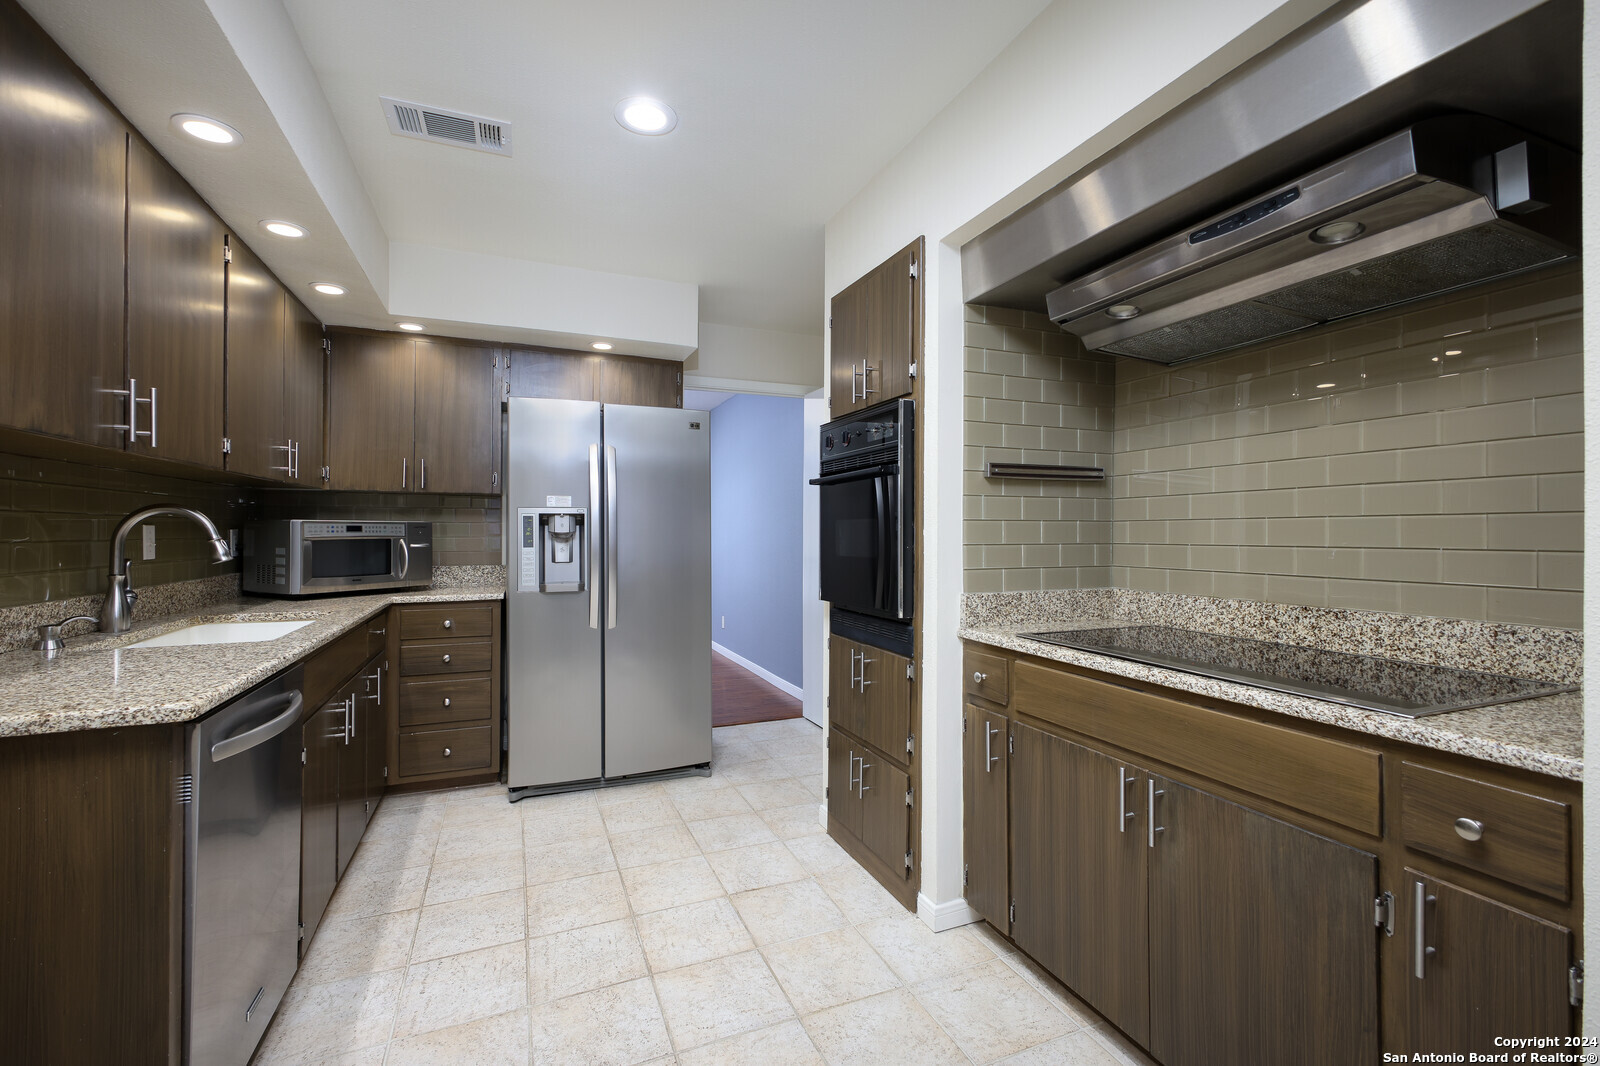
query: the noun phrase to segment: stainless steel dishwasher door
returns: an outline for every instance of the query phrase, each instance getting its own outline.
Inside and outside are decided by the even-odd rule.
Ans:
[[[297,666],[189,726],[187,764],[194,783],[186,824],[185,1061],[194,1066],[246,1066],[297,968],[301,809],[301,753],[302,670]]]

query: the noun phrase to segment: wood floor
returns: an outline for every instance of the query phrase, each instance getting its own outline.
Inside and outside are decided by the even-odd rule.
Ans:
[[[802,701],[786,693],[713,650],[712,657],[712,693],[713,727],[720,727],[802,717]]]

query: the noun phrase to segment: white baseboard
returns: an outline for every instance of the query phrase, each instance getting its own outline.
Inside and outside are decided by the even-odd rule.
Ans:
[[[826,802],[819,804],[819,823],[825,832],[828,828],[828,810]]]
[[[918,893],[918,915],[935,933],[982,921],[982,917],[976,911],[969,907],[964,899],[956,899],[937,905],[925,895]]]
[[[801,687],[794,685],[753,662],[748,660],[713,641],[712,646],[715,651],[753,673],[774,686],[799,700],[804,698],[804,692]]]

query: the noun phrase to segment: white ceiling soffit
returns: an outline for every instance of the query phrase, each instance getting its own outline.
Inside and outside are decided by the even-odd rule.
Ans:
[[[682,395],[682,405],[684,409],[692,410],[711,411],[721,404],[734,397],[738,393],[722,391],[709,391],[685,388]]]
[[[1046,0],[815,0],[802,4],[765,4],[734,0],[622,0],[588,4],[494,0],[283,0],[388,234],[395,242],[699,284],[704,321],[821,335],[823,223],[876,173],[1046,5]],[[512,159],[455,151],[391,135],[375,99],[384,95],[506,120],[518,133]],[[668,136],[642,137],[625,131],[612,116],[617,101],[636,94],[652,94],[677,109],[679,126]]]

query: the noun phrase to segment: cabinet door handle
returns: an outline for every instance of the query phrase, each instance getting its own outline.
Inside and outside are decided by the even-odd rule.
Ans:
[[[443,629],[449,630],[453,628],[453,620],[449,619],[445,619],[443,623]]]
[[[1485,827],[1482,821],[1466,817],[1460,817],[1455,820],[1454,827],[1457,834],[1463,839],[1470,842],[1476,842],[1482,839]]]
[[[980,685],[987,680],[988,675],[985,672],[975,671],[973,675],[973,681],[975,685]]]
[[[1155,812],[1155,803],[1157,798],[1166,795],[1166,790],[1155,788],[1155,779],[1151,777],[1148,781],[1148,847],[1154,849],[1156,834],[1166,831],[1166,827],[1156,825]]]
[[[875,394],[878,390],[870,389],[868,384],[870,372],[879,369],[870,367],[866,359],[862,360],[862,382],[861,399],[864,401],[870,394]]]
[[[1426,928],[1426,908],[1437,902],[1437,898],[1427,893],[1426,884],[1421,881],[1414,881],[1413,945],[1415,978],[1420,980],[1425,978],[1426,960],[1436,955],[1436,949],[1427,945]]]
[[[150,421],[150,429],[148,433],[150,448],[157,449],[157,430],[158,424],[157,391],[156,387],[152,386],[149,391]]]
[[[992,740],[1001,730],[991,727],[986,718],[985,723],[986,734],[985,739],[986,761],[986,772],[992,772],[992,767],[994,763],[999,761],[1000,757],[992,754]]]
[[[864,781],[864,774],[866,769],[871,768],[873,764],[866,764],[863,759],[861,761],[857,779],[858,798],[864,798],[864,792],[870,790],[871,786],[865,786]]]
[[[1126,833],[1126,825],[1128,821],[1136,817],[1136,812],[1128,809],[1128,786],[1135,784],[1136,776],[1128,772],[1125,767],[1119,767],[1119,832]]]
[[[407,487],[408,475],[408,457],[402,457],[402,487],[403,489]]]
[[[856,758],[852,750],[848,753],[847,760],[847,791],[855,789],[855,772]]]
[[[451,700],[448,696],[443,699],[443,706],[447,708],[451,706]]]
[[[873,682],[868,681],[865,676],[865,666],[870,663],[876,660],[867,658],[863,652],[860,661],[861,666],[860,679],[860,690],[864,693],[865,687]]]
[[[449,747],[445,747],[442,753],[443,757],[447,758],[452,755],[452,751]]]
[[[859,679],[857,673],[857,652],[851,648],[850,653],[851,663],[850,688],[855,691]]]
[[[444,654],[442,657],[442,662],[446,664],[450,663],[452,657],[448,654]]]
[[[420,489],[426,490],[426,460],[423,458],[419,460],[420,468]]]

